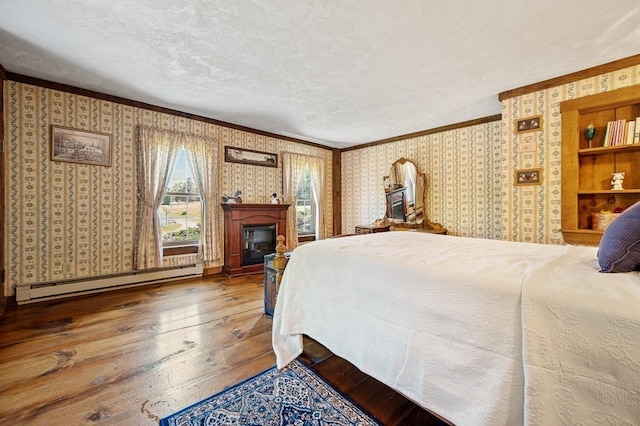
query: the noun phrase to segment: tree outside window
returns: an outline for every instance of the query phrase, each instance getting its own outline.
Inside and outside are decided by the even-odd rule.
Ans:
[[[315,214],[316,210],[311,185],[311,177],[310,170],[307,168],[304,173],[304,177],[298,192],[298,196],[296,202],[296,215],[297,231],[299,236],[315,234]]]
[[[187,245],[198,245],[200,240],[202,221],[202,201],[194,181],[192,169],[187,159],[186,151],[183,147],[177,157],[175,166],[158,212],[161,224],[162,242],[164,247]]]

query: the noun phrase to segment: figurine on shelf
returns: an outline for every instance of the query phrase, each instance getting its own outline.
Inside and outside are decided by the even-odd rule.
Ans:
[[[624,180],[625,174],[624,172],[616,172],[612,174],[612,179],[611,183],[612,187],[612,190],[622,190],[624,189],[622,185]]]
[[[589,124],[586,128],[584,132],[586,138],[588,142],[588,148],[592,148],[592,141],[595,135],[596,131],[593,125],[594,124]]]
[[[280,200],[277,196],[277,193],[273,193],[271,196],[270,204],[280,204]]]
[[[243,191],[237,190],[234,196],[234,201],[239,204],[243,201],[241,196]]]

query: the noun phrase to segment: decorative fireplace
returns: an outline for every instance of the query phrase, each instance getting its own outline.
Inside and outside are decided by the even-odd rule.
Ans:
[[[223,203],[222,207],[224,211],[224,258],[223,273],[232,276],[248,274],[262,273],[264,269],[264,256],[275,252],[276,240],[277,235],[282,235],[286,237],[286,223],[288,204],[271,204]]]

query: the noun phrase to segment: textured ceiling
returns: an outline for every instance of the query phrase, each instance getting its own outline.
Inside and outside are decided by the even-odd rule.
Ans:
[[[454,0],[450,1],[316,0],[0,0],[0,64],[8,71],[161,106],[269,132],[342,148],[501,113],[498,93],[640,53],[640,4],[635,0]]]

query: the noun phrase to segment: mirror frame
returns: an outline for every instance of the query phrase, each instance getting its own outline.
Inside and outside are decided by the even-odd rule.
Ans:
[[[384,219],[390,222],[395,226],[405,228],[423,228],[439,230],[444,228],[439,224],[431,222],[427,217],[426,202],[426,175],[419,170],[416,163],[411,160],[402,157],[392,163],[389,175],[383,177],[383,188],[385,192],[385,197],[386,209]],[[416,171],[416,181],[414,199],[414,207],[419,200],[422,204],[415,207],[413,212],[409,212],[406,203],[406,196],[402,195],[398,195],[395,199],[401,196],[404,206],[405,220],[401,220],[390,217],[391,209],[389,196],[406,185],[397,187],[398,183],[391,182],[391,177],[393,173],[393,169],[397,164],[404,165],[407,163],[412,164]],[[413,218],[407,220],[407,216],[413,215]]]

